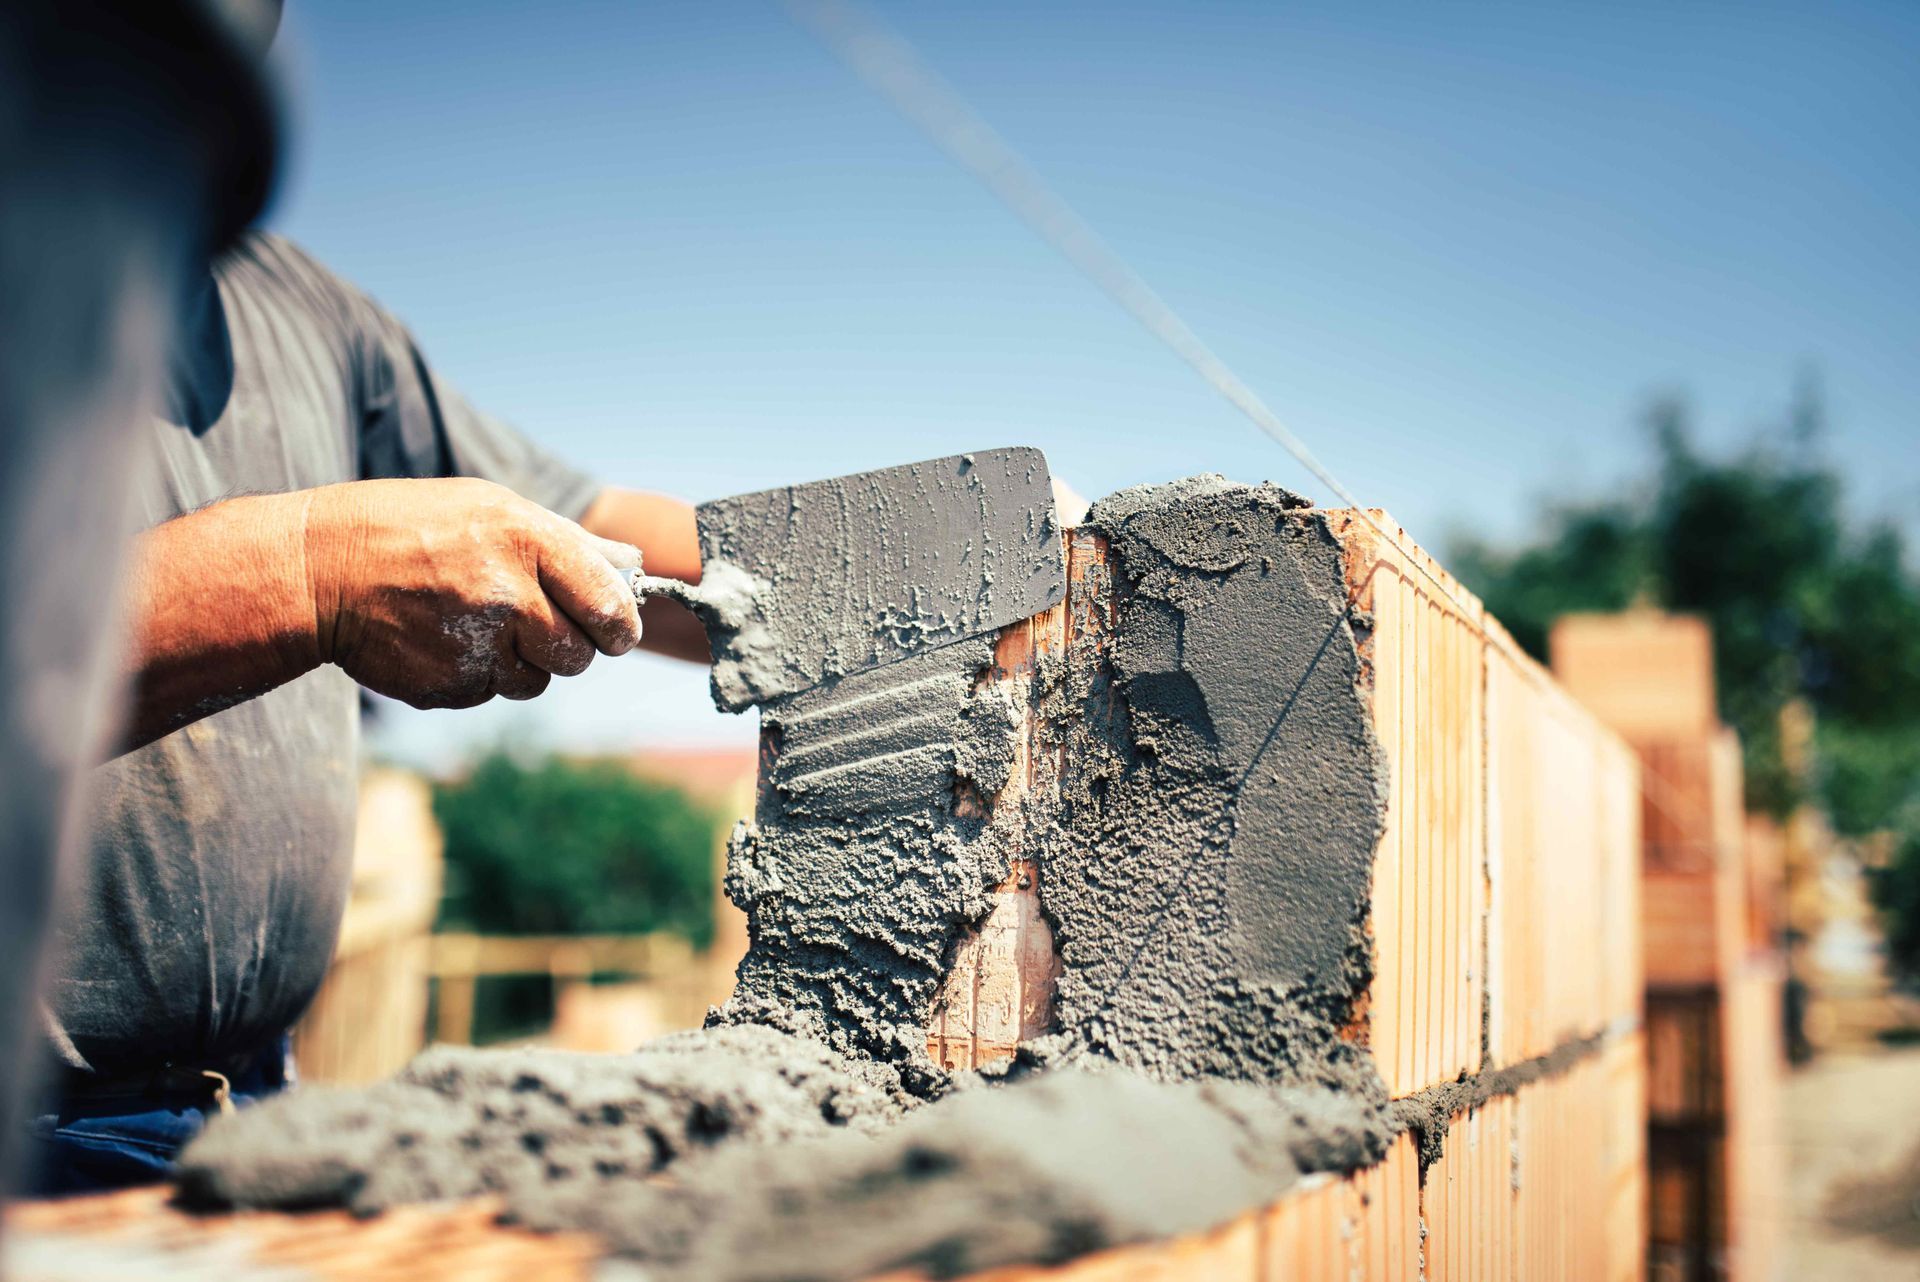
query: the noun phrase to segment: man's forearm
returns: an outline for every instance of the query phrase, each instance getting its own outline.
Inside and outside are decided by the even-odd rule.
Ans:
[[[320,665],[314,598],[305,562],[304,526],[311,491],[231,499],[168,521],[137,538],[128,585],[132,637],[129,652],[134,698],[124,747],[135,748],[199,719],[286,683]]]
[[[589,532],[640,547],[646,573],[698,583],[701,576],[701,561],[693,508],[682,501],[659,495],[611,487],[600,492],[580,521]],[[642,610],[643,648],[703,665],[711,661],[705,628],[684,607],[661,598],[651,598]]]

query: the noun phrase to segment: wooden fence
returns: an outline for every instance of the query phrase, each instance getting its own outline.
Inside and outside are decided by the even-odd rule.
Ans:
[[[397,770],[373,770],[362,780],[351,888],[339,943],[322,989],[294,1032],[295,1062],[304,1081],[356,1084],[380,1080],[401,1068],[425,1044],[432,926],[438,911],[442,876],[442,838],[432,815],[429,787],[419,776]]]

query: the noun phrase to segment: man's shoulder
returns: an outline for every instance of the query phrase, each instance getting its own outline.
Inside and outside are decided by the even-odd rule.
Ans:
[[[351,337],[365,322],[371,303],[365,294],[292,241],[277,234],[256,230],[247,233],[215,263],[215,274],[230,292],[267,306],[304,312],[337,328],[343,337]]]

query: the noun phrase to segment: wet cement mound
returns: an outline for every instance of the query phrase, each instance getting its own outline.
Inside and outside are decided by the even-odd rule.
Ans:
[[[915,1113],[876,1137],[844,1135],[771,1149],[739,1145],[689,1164],[672,1188],[629,1183],[602,1200],[559,1189],[547,1197],[515,1199],[513,1214],[536,1227],[585,1227],[665,1278],[729,1282],[858,1278],[909,1267],[943,1278],[1016,1262],[1061,1262],[1087,1252],[1205,1229],[1231,1210],[1269,1201],[1310,1170],[1349,1168],[1380,1157],[1379,1119],[1352,1097],[1307,1091],[1289,1095],[1236,1083],[1156,1083],[1127,1073],[1092,1074],[1068,1070],[1006,1086],[968,1090]]]
[[[183,1201],[198,1208],[344,1206],[365,1214],[403,1203],[568,1187],[598,1191],[657,1174],[682,1159],[728,1143],[781,1143],[840,1129],[874,1131],[916,1102],[899,1090],[897,1076],[874,1064],[850,1062],[820,1046],[764,1028],[740,1027],[669,1034],[626,1056],[437,1047],[424,1053],[392,1080],[362,1089],[301,1088],[211,1127],[183,1155],[177,1179]]]

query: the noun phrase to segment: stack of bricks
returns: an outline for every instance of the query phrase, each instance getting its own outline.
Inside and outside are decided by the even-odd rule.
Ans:
[[[1741,747],[1716,714],[1710,632],[1700,620],[1637,612],[1614,616],[1573,616],[1558,623],[1551,637],[1553,669],[1564,685],[1633,745],[1642,762],[1646,1000],[1650,1182],[1650,1275],[1658,1281],[1768,1277],[1779,1188],[1779,1091],[1783,1068],[1779,926],[1779,837],[1771,824],[1744,816]]]
[[[1344,555],[1364,684],[1389,770],[1386,828],[1375,854],[1369,925],[1375,964],[1348,1035],[1369,1046],[1392,1098],[1417,1099],[1501,1070],[1533,1065],[1538,1077],[1451,1118],[1436,1160],[1424,1166],[1414,1134],[1400,1134],[1381,1163],[1343,1178],[1321,1178],[1204,1236],[1109,1252],[1058,1268],[996,1270],[992,1280],[1224,1279],[1627,1280],[1642,1277],[1646,1243],[1645,1058],[1641,1033],[1640,776],[1632,751],[1519,649],[1484,609],[1383,514],[1327,513]],[[1018,860],[992,917],[960,951],[928,1045],[936,1059],[960,1068],[990,1062],[1047,1027],[1052,936],[1037,904],[1046,869]],[[1069,594],[1062,606],[1003,633],[992,680],[1024,680],[1040,658],[1081,664],[1113,618],[1095,607],[1114,576],[1105,541],[1088,529],[1069,535]],[[1015,786],[1044,797],[1059,766],[1035,733],[1017,757]]]

